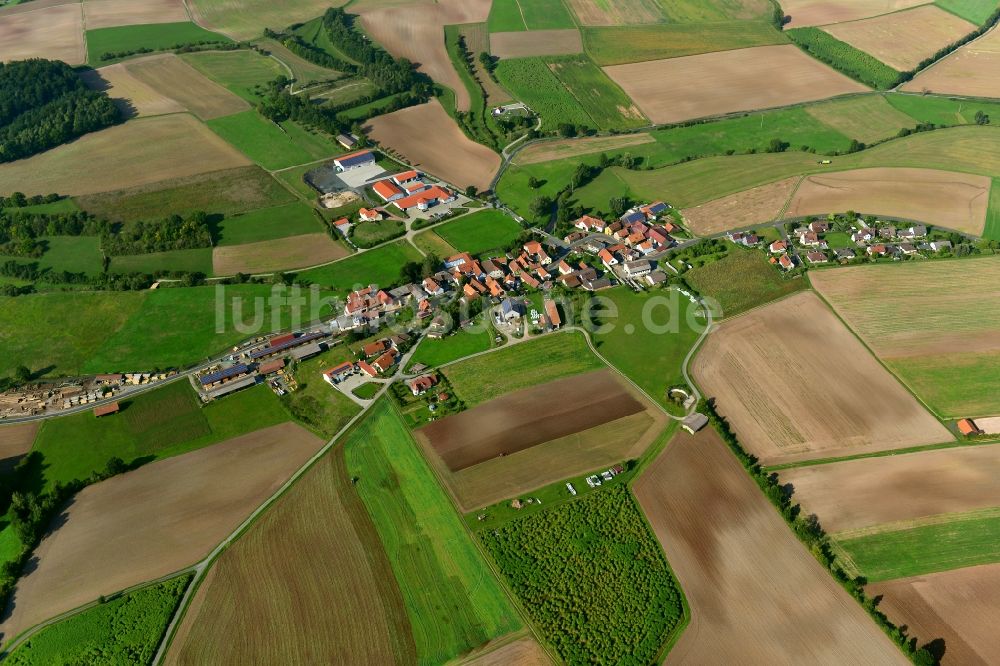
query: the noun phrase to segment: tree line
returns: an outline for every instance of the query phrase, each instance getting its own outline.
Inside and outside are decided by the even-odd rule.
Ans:
[[[49,149],[88,133],[113,125],[122,119],[118,110],[106,93],[88,90],[72,67],[62,62],[40,59],[31,59],[0,64],[0,163],[17,160]]]

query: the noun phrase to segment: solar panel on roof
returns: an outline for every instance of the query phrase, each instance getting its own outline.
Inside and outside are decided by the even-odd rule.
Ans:
[[[290,340],[274,346],[265,348],[251,353],[250,356],[254,360],[281,352],[293,347],[312,341],[325,336],[327,334],[320,332],[315,332]]]
[[[237,364],[237,365],[202,376],[200,380],[203,386],[207,385],[248,372],[248,367],[244,364]]]

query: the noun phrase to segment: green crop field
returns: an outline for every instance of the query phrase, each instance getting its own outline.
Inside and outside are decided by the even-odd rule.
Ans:
[[[974,124],[977,111],[981,111],[994,119],[1000,119],[1000,103],[982,100],[955,99],[930,95],[922,95],[894,93],[886,95],[886,99],[892,106],[920,122],[949,126]]]
[[[80,211],[80,207],[75,203],[73,199],[66,197],[53,202],[20,207],[18,211],[23,212],[50,214]]]
[[[806,27],[792,29],[785,32],[796,44],[821,61],[868,86],[879,89],[889,89],[900,83],[900,73],[869,54],[835,38],[819,28]]]
[[[721,260],[687,271],[684,275],[685,280],[703,296],[716,299],[722,312],[713,312],[714,318],[730,317],[808,287],[804,279],[785,279],[775,267],[771,266],[763,255],[756,251],[736,248]]]
[[[666,388],[683,382],[682,361],[696,341],[705,322],[704,318],[695,315],[700,309],[675,290],[655,292],[636,293],[624,287],[600,292],[600,298],[609,300],[617,312],[617,317],[610,313],[595,318],[594,325],[611,325],[608,329],[591,335],[598,353],[638,385],[653,399],[663,405],[667,405]],[[595,311],[598,315],[603,309]]]
[[[96,236],[43,236],[38,239],[44,243],[45,253],[40,258],[12,257],[0,255],[0,261],[14,260],[18,263],[37,263],[39,268],[55,271],[68,271],[72,273],[85,273],[91,275],[99,275],[103,270],[100,248],[100,238]]]
[[[844,551],[863,576],[873,582],[919,575],[1000,561],[1000,518],[994,515],[981,517],[974,513],[948,522],[928,524],[901,530],[871,534],[837,541],[838,547]]]
[[[527,29],[532,30],[573,29],[576,25],[563,0],[516,0],[520,7]]]
[[[977,25],[983,25],[997,8],[997,4],[996,0],[935,0],[936,5]]]
[[[984,238],[992,240],[1000,241],[1000,178],[994,177],[990,192],[990,198],[986,221],[983,234]]]
[[[434,229],[429,229],[418,234],[412,237],[413,243],[425,253],[433,254],[441,258],[446,258],[458,253],[457,249],[445,241],[438,235]]]
[[[320,221],[313,209],[305,204],[295,202],[281,206],[257,210],[252,212],[225,218],[219,223],[217,244],[221,246],[234,245],[276,239],[285,237],[322,231]]]
[[[316,357],[296,364],[294,375],[300,389],[281,398],[283,402],[294,417],[325,439],[332,438],[359,410],[358,406],[341,392],[331,387],[322,377],[322,373],[327,369],[348,360],[356,360],[351,351],[343,344]]]
[[[197,211],[229,215],[291,202],[295,198],[269,174],[257,166],[247,166],[184,178],[164,181],[150,185],[74,198],[79,207],[99,217],[124,222],[155,219],[174,214],[184,215]]]
[[[351,238],[358,247],[368,248],[404,235],[406,231],[405,223],[400,220],[388,218],[383,220],[370,222],[357,222],[351,229]]]
[[[601,129],[630,129],[649,125],[648,121],[621,88],[616,84],[599,68],[585,56],[567,56],[546,59],[546,63],[583,109]]]
[[[479,532],[479,536],[540,631],[565,663],[658,663],[661,649],[683,625],[685,612],[682,592],[655,537],[626,486],[618,484],[508,522],[492,530]]]
[[[88,62],[92,67],[98,67],[115,61],[111,59],[101,60],[102,55],[106,53],[116,53],[133,51],[144,48],[156,51],[166,50],[191,43],[214,42],[232,43],[231,39],[221,34],[206,30],[191,22],[180,22],[103,28],[86,31]]]
[[[489,32],[505,32],[522,31],[527,29],[524,20],[518,0],[494,0],[491,7],[488,19],[488,26]]]
[[[32,449],[42,454],[42,490],[48,490],[56,483],[85,478],[104,468],[110,458],[117,457],[128,463],[136,461],[143,463],[180,454],[289,420],[277,397],[265,385],[247,389],[202,407],[188,381],[184,379],[121,402],[122,410],[117,414],[98,419],[89,411],[44,421]]]
[[[582,334],[575,332],[564,332],[545,335],[541,338],[506,348],[449,366],[443,371],[456,392],[469,407],[517,390],[530,387],[534,385],[604,367],[603,363],[591,353]]]
[[[581,30],[586,51],[598,65],[604,66],[630,63],[759,46],[788,43],[789,39],[767,22],[760,21],[727,21],[706,23],[668,23],[651,25],[586,27]]]
[[[206,275],[211,275],[213,271],[212,260],[212,248],[197,248],[193,249],[176,250],[136,255],[116,256],[112,258],[109,271],[113,273],[141,273],[152,274],[162,271],[200,272]]]
[[[186,54],[181,57],[203,74],[253,104],[259,102],[261,97],[254,89],[258,86],[265,85],[279,76],[287,76],[289,72],[276,60],[254,51],[240,51],[218,52],[210,51]]]
[[[312,269],[298,274],[298,278],[308,283],[313,283],[328,287],[338,294],[346,294],[357,286],[376,284],[383,287],[400,283],[400,270],[405,263],[412,261],[419,261],[422,257],[413,246],[406,242],[401,241],[380,247],[319,268]]]
[[[8,658],[8,663],[23,666],[38,664],[147,664],[152,662],[159,644],[190,580],[190,576],[186,575],[134,591],[93,607],[44,629],[20,646]]]
[[[352,392],[352,394],[359,398],[366,400],[370,400],[383,388],[383,384],[373,382],[369,382],[356,387]]]
[[[520,225],[508,215],[496,210],[482,210],[436,227],[433,231],[446,242],[459,250],[476,255],[492,250],[504,249],[519,237],[523,230]]]
[[[357,479],[355,487],[377,530],[400,588],[409,617],[420,663],[442,663],[492,639],[520,628],[520,623],[505,594],[471,541],[471,537],[389,401],[382,400],[343,444],[349,474]]]
[[[260,165],[269,170],[280,169],[335,156],[345,151],[331,139],[318,132],[311,132],[291,121],[284,121],[279,126],[253,110],[215,119],[206,123],[213,131]]]
[[[658,0],[670,22],[711,22],[737,19],[744,20],[759,20],[770,19],[774,11],[773,4],[765,0]]]
[[[806,106],[805,111],[812,117],[845,136],[869,144],[896,136],[902,128],[912,128],[917,124],[914,119],[896,108],[886,100],[886,96],[877,94],[855,96]]]
[[[541,58],[514,58],[501,60],[496,70],[496,75],[501,84],[515,96],[541,115],[544,130],[554,130],[560,124],[564,123],[588,126],[594,126],[595,122],[583,109],[579,103],[560,81]]]
[[[432,367],[437,367],[480,352],[490,349],[493,335],[492,330],[488,330],[471,332],[463,329],[458,329],[455,333],[443,338],[426,338],[421,341],[419,346],[412,358],[412,362],[426,365]]]

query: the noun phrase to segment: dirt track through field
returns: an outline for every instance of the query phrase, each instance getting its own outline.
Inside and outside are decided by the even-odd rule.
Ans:
[[[428,440],[451,471],[458,471],[499,456],[512,454],[535,445],[588,429],[644,410],[644,406],[629,394],[608,370],[601,370],[552,382],[508,394],[420,428],[417,433]]]
[[[794,486],[794,501],[801,503],[806,512],[817,514],[825,530],[831,533],[950,513],[959,513],[1000,506],[1000,445],[953,448],[790,469],[780,472],[781,483]]]
[[[485,22],[489,15],[491,0],[442,0],[434,3],[411,3],[385,7],[383,3],[371,3],[371,6],[362,5],[351,10],[361,15],[361,22],[368,34],[395,56],[407,58],[436,82],[451,88],[455,92],[457,109],[463,111],[469,110],[471,102],[468,92],[454,68],[446,50],[443,30],[445,25]],[[421,140],[429,139],[426,134]]]
[[[708,427],[695,436],[680,433],[634,484],[635,494],[661,544],[691,607],[691,621],[667,656],[666,664],[909,664],[900,651],[799,542],[714,431]]]
[[[81,490],[57,521],[58,529],[46,536],[33,555],[38,564],[19,581],[0,629],[5,640],[44,620],[119,590],[175,572],[200,560],[322,446],[323,441],[296,424],[284,423],[183,455],[159,461]]]
[[[943,666],[983,666],[1000,663],[1000,643],[997,639],[997,601],[1000,597],[1000,564],[989,564],[868,585],[866,590],[870,596],[882,596],[880,607],[894,623],[908,625],[910,635],[918,636],[918,645],[940,638],[944,640],[945,652],[941,662]]]
[[[0,425],[0,473],[9,470],[27,453],[31,450],[36,435],[40,424],[39,420],[26,423],[10,425]]]
[[[22,60],[32,58],[44,58],[63,61],[70,65],[82,65],[86,60],[83,30],[83,10],[79,3],[38,7],[33,3],[27,3],[23,12],[0,12],[0,61]]]
[[[244,111],[250,108],[247,102],[222,86],[210,80],[184,61],[172,53],[156,55],[127,62],[127,69],[134,77],[168,97],[175,100],[203,120],[208,120]]]
[[[236,245],[215,247],[212,254],[213,272],[217,275],[233,275],[237,273],[263,273],[280,270],[309,267],[337,260],[347,256],[351,253],[341,244],[333,240],[325,232],[292,236],[284,238]]]
[[[911,9],[858,21],[827,26],[823,29],[834,37],[870,54],[898,71],[908,71],[914,69],[924,60],[933,56],[940,50],[975,30],[977,26],[933,5],[925,5]]]
[[[807,26],[815,26],[863,19],[925,4],[928,0],[854,0],[847,2],[840,0],[782,0],[781,5],[785,15],[790,17],[790,22],[784,27],[791,28]]]
[[[250,160],[215,134],[194,117],[183,113],[153,118],[139,119],[84,136],[72,142],[26,159],[0,165],[0,192],[20,191],[29,195],[56,192],[66,195],[81,195],[112,191],[252,164]]]
[[[84,0],[84,11],[87,30],[109,27],[132,25],[179,22],[189,21],[189,17],[182,0]]]
[[[562,30],[544,30],[494,33],[490,34],[490,48],[493,55],[502,58],[577,54],[583,52],[582,38],[578,29],[564,29]]]
[[[488,148],[472,141],[465,135],[436,99],[429,102],[373,118],[365,129],[375,141],[403,156],[407,162],[464,190],[470,184],[481,190],[486,190],[501,164],[500,156]]]
[[[692,230],[698,235],[710,235],[731,229],[736,229],[773,221],[781,214],[783,208],[800,180],[797,176],[753,188],[680,211]]]
[[[964,46],[918,75],[914,79],[902,86],[902,90],[910,92],[925,92],[944,93],[978,97],[1000,97],[1000,78],[996,74],[1000,69],[1000,25],[982,37]]]
[[[718,411],[727,418],[746,449],[768,465],[931,444],[953,440],[953,436],[916,401],[812,292],[804,292],[726,322],[706,338],[691,370],[707,397],[716,399]]]
[[[631,97],[647,117],[656,123],[670,123],[746,110],[770,108],[868,90],[867,88],[808,56],[795,45],[757,47],[606,67],[604,71]]]
[[[992,181],[990,177],[928,169],[900,168],[873,168],[806,176],[792,198],[785,213],[786,218],[842,212],[852,210],[860,214],[886,215],[906,219],[923,221],[975,235],[983,234]]]

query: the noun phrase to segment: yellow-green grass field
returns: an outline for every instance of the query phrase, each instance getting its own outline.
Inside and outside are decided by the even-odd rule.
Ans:
[[[811,116],[851,138],[866,143],[870,143],[894,136],[903,128],[913,128],[916,124],[914,118],[899,110],[889,103],[884,95],[870,95],[858,96],[807,106],[806,110]]]
[[[191,3],[191,9],[202,23],[220,32],[239,40],[251,39],[262,35],[265,28],[280,30],[294,23],[306,21],[322,14],[330,6],[336,7],[345,4],[345,0],[289,0],[279,3],[268,0],[242,0],[238,4],[225,0],[197,0]]]
[[[990,199],[983,236],[987,239],[1000,241],[1000,178],[994,177],[990,193]]]
[[[299,279],[308,283],[315,283],[342,295],[356,288],[374,284],[383,287],[400,284],[400,270],[404,264],[410,261],[420,261],[422,257],[414,247],[405,241],[400,241],[358,254],[322,267],[308,270],[298,274]]]
[[[984,257],[975,259],[864,266],[816,272],[811,277],[813,285],[841,317],[902,381],[940,417],[984,416],[1000,413],[1000,394],[995,390],[1000,370],[1000,258]]]
[[[343,443],[348,474],[358,479],[354,486],[375,526],[398,583],[410,622],[419,663],[442,663],[522,626],[505,593],[473,543],[470,535],[390,403],[384,399]]]
[[[332,388],[321,376],[324,371],[345,361],[356,359],[353,353],[346,345],[340,345],[313,358],[296,364],[294,370],[294,375],[299,389],[282,397],[282,402],[296,419],[325,439],[332,438],[359,410],[358,406],[341,392]]]
[[[108,272],[122,274],[135,273],[154,274],[161,272],[177,271],[212,275],[212,247],[176,250],[134,255],[113,256]]]
[[[223,246],[277,239],[295,235],[315,233],[323,230],[319,217],[313,209],[302,203],[294,202],[285,205],[260,209],[250,212],[226,217],[218,224],[217,245]]]
[[[477,353],[485,351],[491,348],[494,334],[491,329],[473,332],[463,329],[459,329],[453,333],[443,338],[423,338],[412,358],[412,362],[426,365],[430,367],[437,367]]]
[[[46,251],[38,258],[15,257],[0,255],[0,261],[12,260],[22,264],[37,263],[40,269],[46,269],[57,272],[66,271],[73,273],[84,273],[90,275],[99,275],[102,271],[102,256],[100,250],[100,238],[96,236],[48,236],[39,238],[44,245]]]
[[[569,29],[576,27],[573,19],[563,0],[493,0],[488,19],[489,32],[508,32],[530,30]]]
[[[445,241],[438,235],[434,229],[429,229],[418,234],[412,237],[413,243],[422,251],[427,254],[433,254],[439,257],[444,258],[457,254],[458,250]]]
[[[214,214],[230,215],[292,202],[295,198],[277,180],[259,167],[251,165],[193,176],[165,180],[137,187],[77,197],[73,199],[79,207],[99,217],[121,222],[155,219],[175,214],[183,215],[198,211]]]
[[[687,271],[683,277],[700,295],[714,299],[721,310],[712,314],[715,319],[732,317],[758,306],[808,287],[804,279],[787,279],[757,251],[734,248],[725,258]]]
[[[622,64],[735,49],[787,43],[788,39],[769,23],[761,21],[727,21],[704,23],[667,23],[644,25],[586,27],[582,29],[585,50],[597,64],[602,66]]]
[[[216,133],[252,160],[269,170],[275,170],[317,161],[344,153],[343,149],[331,138],[316,130],[308,130],[291,121],[284,121],[279,126],[262,116],[255,109],[209,121],[207,125]]]
[[[447,243],[461,251],[478,254],[493,250],[503,250],[517,238],[523,230],[515,220],[505,213],[495,210],[482,210],[436,227],[433,231]]]
[[[507,393],[557,379],[604,367],[603,363],[591,353],[581,333],[568,331],[549,335],[448,366],[443,371],[458,396],[470,407]]]
[[[279,76],[287,76],[288,72],[278,60],[250,50],[241,51],[209,51],[184,54],[182,58],[204,75],[251,103],[259,102],[261,96],[256,90],[258,86],[265,85]]]

